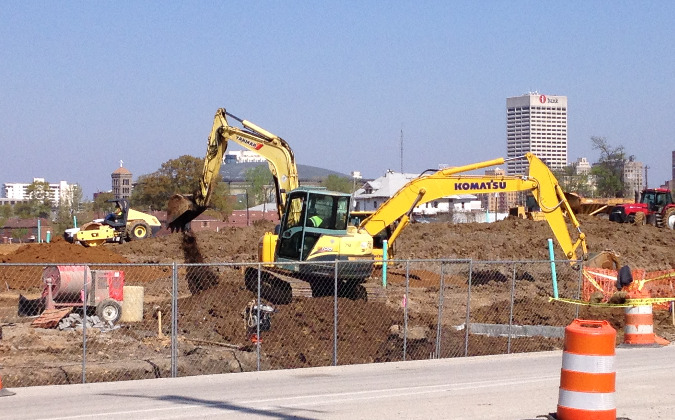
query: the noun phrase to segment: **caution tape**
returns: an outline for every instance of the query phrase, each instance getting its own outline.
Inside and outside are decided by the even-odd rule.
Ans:
[[[661,298],[625,299],[627,300],[623,303],[595,302],[590,302],[577,299],[555,298],[549,296],[549,302],[558,301],[564,303],[597,307],[621,307],[644,306],[675,301],[675,297]]]

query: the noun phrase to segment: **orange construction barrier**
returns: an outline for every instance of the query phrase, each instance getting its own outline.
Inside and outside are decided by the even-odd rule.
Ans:
[[[624,344],[631,345],[652,345],[656,343],[653,327],[653,314],[651,305],[642,305],[644,306],[625,307],[625,314],[624,339]]]
[[[0,397],[15,395],[15,393],[8,390],[3,387],[1,376],[0,379]]]
[[[614,398],[615,388],[615,376],[614,365],[616,332],[607,321],[587,320],[576,319],[565,328],[565,333],[557,415],[557,420],[584,420],[588,419],[603,420],[616,420],[616,407]]]
[[[670,342],[654,333],[653,320],[652,305],[640,305],[642,306],[625,307],[625,314],[624,339],[623,346],[649,346],[668,345]]]

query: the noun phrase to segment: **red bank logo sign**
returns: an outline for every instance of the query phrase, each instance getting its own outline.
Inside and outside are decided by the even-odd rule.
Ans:
[[[539,98],[539,102],[543,104],[548,103],[558,103],[558,99],[556,98],[549,98],[545,95],[540,95]]]

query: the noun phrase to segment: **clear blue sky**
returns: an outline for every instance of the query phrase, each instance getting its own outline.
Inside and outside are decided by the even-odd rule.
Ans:
[[[81,184],[87,197],[110,188],[110,174],[121,161],[136,177],[156,171],[163,162],[187,154],[202,158],[216,108],[222,107],[288,140],[299,162],[347,173],[358,169],[367,177],[379,177],[387,169],[401,170],[400,141],[403,129],[403,170],[416,173],[442,164],[463,165],[506,155],[506,98],[532,91],[569,97],[569,161],[583,156],[594,162],[600,154],[592,148],[590,136],[602,136],[649,166],[649,185],[660,184],[671,176],[671,152],[675,147],[675,2],[597,1],[545,2],[535,1],[350,1],[318,2],[298,1],[160,2],[154,1],[60,2],[4,1],[0,10],[0,182],[31,182],[33,177]]]

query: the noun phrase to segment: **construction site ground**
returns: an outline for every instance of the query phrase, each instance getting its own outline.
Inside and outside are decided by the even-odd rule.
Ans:
[[[241,269],[227,266],[196,273],[203,278],[214,277],[213,287],[190,294],[182,283],[178,304],[179,375],[190,375],[257,370],[255,347],[244,329],[241,312],[254,295],[245,288]],[[47,265],[57,263],[123,264],[128,263],[256,263],[259,238],[274,225],[260,222],[254,226],[225,228],[219,232],[198,232],[189,242],[180,232],[134,242],[87,248],[58,239],[48,244],[0,245],[0,263],[31,263]],[[36,298],[42,285],[39,271],[0,264],[0,320],[3,326],[0,341],[0,373],[6,387],[81,382],[82,332],[31,327],[32,318],[17,315],[18,293],[30,290]],[[170,364],[170,326],[168,320],[162,325],[163,337],[158,334],[157,310],[170,317],[171,271],[169,267],[125,267],[127,280],[143,277],[144,295],[143,322],[120,324],[120,328],[109,332],[89,331],[87,381],[151,378],[168,375]],[[519,219],[510,219],[488,224],[459,224],[439,223],[411,224],[397,241],[396,259],[472,259],[476,261],[547,261],[548,256],[547,238],[552,237],[547,223]],[[405,270],[400,265],[389,268],[388,287],[378,302],[338,298],[339,333],[339,365],[402,360],[402,300],[405,289]],[[276,369],[331,365],[333,361],[332,339],[334,302],[332,297],[297,299],[273,313],[271,329],[263,334],[261,369]],[[615,250],[630,267],[651,270],[675,270],[675,230],[613,223],[601,217],[581,216],[580,221],[592,251]],[[412,264],[409,269],[408,328],[407,359],[434,357],[440,277],[433,264]],[[577,306],[548,300],[551,293],[551,272],[517,282],[513,322],[520,325],[567,325],[574,316]],[[461,296],[457,303],[444,301],[440,357],[464,355],[464,331],[456,328],[466,315],[467,278],[449,275],[445,277],[446,297]],[[509,323],[510,282],[487,280],[473,287],[478,298],[471,303],[471,322]],[[609,320],[617,331],[617,343],[621,343],[624,309],[580,306],[579,318]],[[471,336],[468,355],[506,353],[507,340],[500,337]],[[520,338],[510,351],[533,351],[561,349],[562,339]],[[675,341],[673,320],[667,311],[654,311],[655,332],[660,336]],[[556,245],[556,259],[565,259]],[[143,270],[142,277],[133,270]]]

